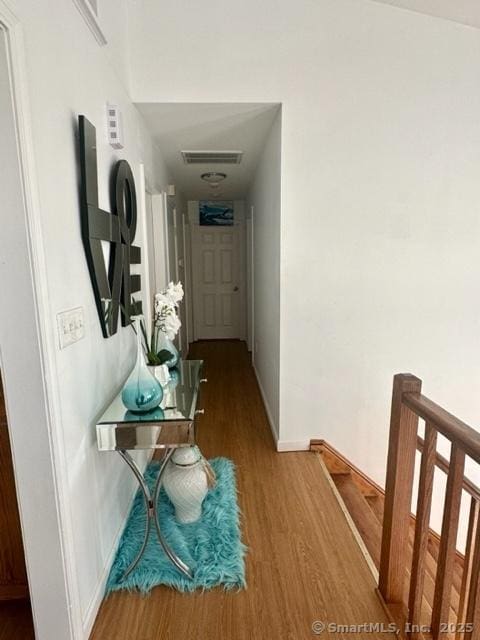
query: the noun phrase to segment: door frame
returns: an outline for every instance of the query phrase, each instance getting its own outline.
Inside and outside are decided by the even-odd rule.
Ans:
[[[35,166],[28,93],[28,79],[22,25],[10,3],[0,0],[0,27],[5,34],[20,178],[24,215],[16,217],[11,236],[21,240],[17,258],[11,260],[12,276],[8,284],[11,289],[22,292],[29,309],[22,309],[22,339],[30,351],[29,360],[16,357],[9,345],[1,345],[0,357],[16,487],[21,523],[36,640],[50,640],[55,637],[67,640],[83,637],[74,557],[71,550],[72,531],[66,491],[68,486],[63,451],[59,399],[57,395],[54,335],[55,330],[48,299],[47,276]],[[19,391],[22,382],[28,378],[30,397],[28,403]],[[8,317],[4,326],[8,328]]]
[[[175,339],[179,351],[184,358],[188,356],[189,344],[188,322],[189,304],[189,275],[187,269],[187,262],[185,252],[186,241],[185,234],[185,216],[183,212],[183,200],[176,195],[166,196],[165,217],[165,232],[166,244],[165,242],[168,279],[169,282],[175,282],[182,281],[184,288],[184,299],[182,303],[180,315],[182,325]],[[181,277],[180,268],[182,271],[183,277]]]
[[[247,292],[247,342],[248,348],[252,356],[252,362],[254,362],[255,351],[254,347],[255,337],[255,283],[255,263],[254,259],[255,253],[254,223],[255,211],[254,205],[250,205],[250,216],[246,218],[246,234],[247,238],[246,242],[247,246],[246,262]]]
[[[237,212],[233,227],[238,228],[239,236],[239,250],[238,254],[239,268],[239,283],[241,291],[241,300],[239,308],[239,339],[246,342],[248,337],[247,320],[248,293],[247,288],[248,271],[247,262],[247,224],[245,212],[245,202],[242,200],[234,200],[234,206]],[[193,273],[196,273],[194,261],[194,244],[196,235],[200,230],[200,225],[195,211],[189,206],[189,214],[188,219],[190,231],[189,259],[192,276],[192,293],[191,302],[192,332],[194,341],[199,340],[195,315],[196,315],[196,279]],[[196,207],[199,201],[190,201],[189,204],[194,202]],[[225,229],[232,228],[226,225]]]
[[[147,177],[145,171],[145,165],[141,162],[139,166],[140,187],[138,191],[139,208],[142,218],[142,244],[144,248],[142,258],[142,278],[146,285],[146,290],[148,294],[148,299],[143,300],[143,314],[146,320],[147,332],[151,332],[151,325],[153,314],[153,300],[151,294],[152,284],[150,281],[150,263],[153,258],[153,266],[156,277],[158,272],[157,260],[155,251],[153,256],[150,255],[149,250],[148,231],[149,227],[147,219],[148,214],[147,207],[147,193],[151,199],[152,230],[153,228],[153,245],[155,250],[156,232],[163,229],[163,224],[156,228],[155,221],[155,217],[157,213],[156,206],[156,196],[164,196],[156,190]],[[159,197],[162,203],[163,198]],[[158,213],[163,215],[163,211]]]
[[[184,264],[184,290],[185,294],[183,303],[185,307],[185,324],[186,354],[188,354],[189,348],[191,341],[190,312],[190,302],[191,280],[192,273],[191,271],[190,240],[190,227],[188,221],[188,215],[182,212],[182,235]]]

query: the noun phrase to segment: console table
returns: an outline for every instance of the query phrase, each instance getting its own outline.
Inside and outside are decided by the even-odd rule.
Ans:
[[[204,412],[197,408],[200,382],[207,382],[201,376],[203,362],[199,360],[187,360],[179,362],[176,369],[171,371],[172,379],[164,390],[164,398],[160,406],[147,413],[141,414],[126,410],[121,398],[121,391],[114,399],[97,423],[97,442],[99,451],[116,451],[128,465],[133,472],[138,482],[145,502],[146,512],[145,536],[138,553],[124,573],[122,579],[126,578],[138,564],[146,548],[152,524],[155,528],[159,541],[168,558],[186,576],[193,578],[192,570],[178,557],[165,540],[161,528],[157,508],[163,473],[175,448],[195,445],[195,416]],[[142,473],[129,451],[163,449],[164,454],[153,491],[147,486]]]

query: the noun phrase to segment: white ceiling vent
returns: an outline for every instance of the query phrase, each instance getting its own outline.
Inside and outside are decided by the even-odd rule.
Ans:
[[[185,164],[240,164],[243,155],[243,151],[181,151],[182,156]]]

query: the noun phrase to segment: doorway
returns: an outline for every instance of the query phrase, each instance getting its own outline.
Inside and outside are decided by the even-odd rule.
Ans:
[[[168,171],[168,203],[166,207],[167,229],[165,236],[170,278],[183,280],[186,297],[181,307],[182,327],[180,339],[183,354],[187,353],[190,343],[203,338],[248,340],[247,344],[254,352],[253,335],[255,322],[265,324],[266,343],[265,349],[258,339],[257,356],[262,361],[262,352],[268,351],[266,359],[271,360],[270,352],[279,349],[268,336],[273,325],[277,334],[279,295],[277,291],[280,252],[276,248],[280,235],[280,203],[281,105],[277,103],[243,103],[228,102],[206,103],[149,103],[136,104],[163,155]],[[199,227],[199,201],[215,206],[234,204],[234,230],[225,225],[208,233],[215,225]],[[251,284],[254,261],[263,286],[257,286],[256,319],[253,323],[253,288]],[[253,226],[250,216],[251,205],[257,205],[259,225],[255,252],[251,246]],[[212,253],[204,244],[212,239]],[[218,278],[217,284],[206,281]],[[273,277],[275,287],[268,286]],[[214,216],[211,207],[207,215]],[[249,248],[246,241],[248,227]]]
[[[193,216],[197,220],[191,220],[192,228],[193,317],[195,340],[212,339],[245,339],[246,293],[244,284],[246,280],[245,268],[246,256],[245,233],[242,203],[238,202],[234,204],[234,224],[230,226],[202,226],[194,212]]]

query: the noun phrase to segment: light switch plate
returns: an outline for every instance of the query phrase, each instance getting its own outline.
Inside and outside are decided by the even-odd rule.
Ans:
[[[83,307],[79,307],[74,309],[68,310],[57,314],[57,321],[60,349],[63,349],[84,338],[85,334],[84,318]]]

